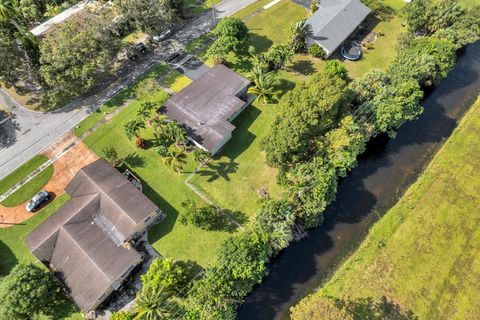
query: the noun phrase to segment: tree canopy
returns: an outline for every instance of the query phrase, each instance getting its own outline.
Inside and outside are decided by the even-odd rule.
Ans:
[[[103,20],[89,17],[82,22],[75,20],[68,21],[58,26],[57,30],[46,35],[40,45],[40,74],[49,89],[49,103],[54,105],[81,94],[94,85],[100,69],[105,68],[115,56],[120,48],[120,39],[115,35],[113,30],[109,29]]]
[[[335,124],[340,110],[344,109],[348,102],[347,85],[345,81],[337,76],[330,73],[322,72],[313,76],[310,81],[299,85],[282,97],[278,106],[279,110],[270,132],[262,141],[262,147],[266,152],[268,164],[279,167],[288,166],[305,158],[311,149],[313,137],[323,134]]]
[[[0,313],[5,320],[12,320],[31,319],[40,314],[50,314],[52,308],[60,297],[60,289],[50,274],[33,264],[17,264],[8,275],[0,280]]]

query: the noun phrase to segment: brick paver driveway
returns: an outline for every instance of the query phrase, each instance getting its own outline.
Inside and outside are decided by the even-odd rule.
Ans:
[[[98,159],[99,158],[82,143],[79,143],[65,154],[53,164],[54,168],[53,176],[44,188],[46,190],[52,193],[56,197],[64,193],[64,189],[78,171],[81,168]],[[31,217],[32,213],[27,212],[25,209],[25,203],[13,208],[7,208],[0,205],[0,228],[10,227],[11,226],[22,222]],[[47,149],[46,155],[51,157],[53,152]]]

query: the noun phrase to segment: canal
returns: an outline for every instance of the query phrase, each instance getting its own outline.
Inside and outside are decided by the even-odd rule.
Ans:
[[[366,152],[360,158],[358,167],[340,183],[336,199],[326,210],[324,223],[318,228],[310,231],[308,236],[300,241],[292,244],[270,263],[270,272],[261,285],[255,288],[238,311],[238,318],[242,320],[255,320],[288,319],[290,307],[322,285],[349,254],[355,250],[370,228],[388,209],[394,205],[407,189],[417,178],[457,125],[458,121],[473,103],[480,92],[480,42],[467,47],[454,69],[423,101],[424,113],[416,120],[405,124],[398,132],[396,139],[389,139],[384,136],[376,138],[369,142]]]

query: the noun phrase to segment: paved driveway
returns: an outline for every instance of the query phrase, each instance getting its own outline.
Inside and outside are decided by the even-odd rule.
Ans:
[[[60,196],[65,192],[65,188],[74,176],[81,168],[98,159],[99,158],[82,143],[81,143],[70,150],[53,164],[54,168],[54,172],[51,179],[44,188],[56,197]],[[25,203],[13,208],[7,208],[0,205],[0,228],[10,227],[11,226],[23,222],[32,216],[32,213],[27,212],[24,207],[26,203]],[[53,150],[46,150],[45,155],[50,156],[57,151],[52,149]]]
[[[0,179],[4,177],[19,166],[52,143],[72,128],[102,104],[106,102],[122,89],[131,83],[150,68],[167,58],[172,46],[177,50],[182,50],[187,43],[211,29],[213,25],[211,12],[207,12],[194,20],[190,22],[174,34],[171,41],[166,41],[143,59],[135,63],[129,62],[111,79],[107,80],[90,93],[78,99],[64,108],[56,111],[41,114],[28,111],[24,109],[0,90],[0,103],[6,106],[15,115],[10,124],[2,124],[3,131],[8,132],[8,139],[3,140],[3,145],[0,141]],[[255,2],[257,0],[225,0],[216,6],[215,16],[217,20],[223,17],[231,15],[241,9]]]

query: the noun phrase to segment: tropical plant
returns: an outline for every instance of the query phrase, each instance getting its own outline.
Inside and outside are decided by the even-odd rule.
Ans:
[[[330,60],[328,61],[327,61],[324,67],[325,72],[327,72],[337,76],[344,80],[347,80],[348,75],[348,71],[342,62],[341,62],[337,60]]]
[[[141,290],[137,294],[136,301],[137,303],[134,309],[135,316],[133,320],[154,320],[167,319],[172,316],[172,311],[177,308],[173,308],[172,304],[173,302],[169,299],[173,294],[162,288],[158,289],[148,285],[144,285]]]
[[[268,64],[269,70],[273,71],[283,69],[287,63],[291,62],[294,55],[294,51],[290,44],[276,44],[270,47],[268,51],[262,54],[263,61]]]
[[[8,22],[13,20],[19,13],[13,0],[0,0],[0,21],[3,22]]]
[[[309,47],[308,51],[310,55],[316,58],[320,58],[321,59],[325,58],[325,52],[323,48],[319,46],[316,42]]]
[[[269,98],[274,94],[275,83],[275,79],[273,77],[272,73],[265,71],[261,66],[252,68],[252,75],[251,73],[252,80],[254,84],[253,86],[249,88],[249,93],[257,95],[258,99],[263,99],[264,104],[268,103]]]
[[[140,137],[139,133],[140,129],[145,129],[145,125],[142,121],[138,120],[132,120],[128,122],[127,122],[124,127],[124,131],[128,139],[131,140],[132,138],[136,138],[136,143],[137,147],[142,148],[143,148],[144,142],[142,138]]]
[[[290,43],[295,53],[304,52],[306,48],[306,41],[307,37],[313,36],[313,30],[312,26],[308,23],[306,19],[304,19],[297,22],[291,24],[290,28],[291,36]]]
[[[16,265],[7,276],[1,278],[0,285],[0,310],[1,318],[7,320],[32,319],[41,314],[46,314],[51,315],[52,309],[61,299],[59,287],[51,275],[43,269],[33,264],[21,264]]]
[[[118,156],[116,149],[113,147],[107,147],[102,150],[102,157],[114,166],[118,166],[121,162],[121,161]]]
[[[156,117],[151,120],[152,126],[154,130],[154,134],[156,138],[157,139],[166,138],[167,136],[167,125],[169,121],[168,120],[168,116],[164,115],[157,115]]]
[[[186,155],[181,148],[178,147],[174,145],[171,145],[168,149],[166,154],[163,159],[163,162],[173,170],[178,173],[182,172],[184,164],[186,164]]]
[[[137,112],[137,117],[143,120],[144,121],[150,120],[152,116],[152,111],[156,106],[153,102],[149,101],[142,101],[139,109]]]
[[[165,290],[177,294],[184,288],[188,281],[188,274],[182,265],[175,261],[164,258],[155,258],[147,271],[141,278],[143,285],[152,287],[153,290]]]
[[[177,122],[173,121],[169,121],[166,125],[166,138],[173,142],[178,146],[184,144],[187,137],[187,134],[184,128],[180,126]]]
[[[210,205],[199,207],[196,204],[194,200],[188,199],[181,203],[182,210],[180,214],[180,222],[185,225],[191,224],[201,229],[206,230],[211,230],[215,225],[217,221],[218,217],[218,212],[215,206]]]
[[[193,151],[195,161],[201,162],[202,163],[207,160],[210,156],[210,153],[200,148],[198,148]]]

